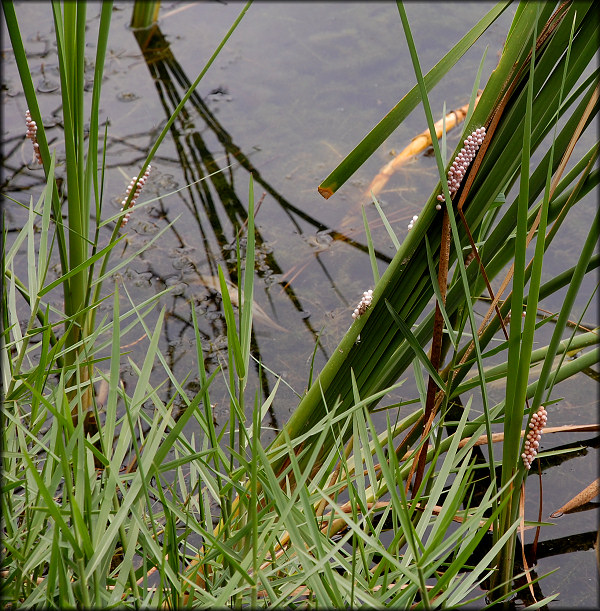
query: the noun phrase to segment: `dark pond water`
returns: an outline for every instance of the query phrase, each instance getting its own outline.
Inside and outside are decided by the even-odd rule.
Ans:
[[[326,202],[317,192],[317,185],[412,86],[415,80],[395,3],[258,3],[252,6],[154,158],[152,176],[140,200],[159,199],[135,212],[128,226],[127,249],[140,248],[171,220],[174,226],[119,275],[136,303],[169,286],[174,290],[160,302],[168,309],[160,347],[179,380],[197,367],[189,301],[195,304],[204,341],[204,355],[210,370],[226,360],[225,326],[218,294],[209,288],[220,263],[235,283],[235,239],[246,214],[250,171],[255,179],[257,240],[256,301],[265,313],[255,321],[255,354],[291,387],[281,386],[268,426],[279,428],[297,404],[296,394],[305,390],[315,343],[317,371],[325,362],[352,321],[351,313],[362,292],[373,285],[360,209],[366,188],[379,169],[426,127],[423,111],[418,108],[338,194]],[[131,3],[115,3],[99,121],[109,120],[106,185],[110,215],[116,212],[130,177],[137,173],[162,126],[242,8],[242,3],[162,3],[159,31],[150,43],[153,53],[141,54],[143,39],[129,30]],[[593,545],[598,513],[594,510],[564,516],[542,531],[544,555],[539,561],[538,574],[561,569],[541,582],[543,594],[561,592],[551,607],[596,607],[598,573]],[[38,197],[43,179],[41,170],[31,169],[29,142],[24,139],[25,104],[7,40],[4,35],[3,132],[3,191],[23,201]],[[60,158],[62,145],[58,72],[48,3],[16,3],[48,135]],[[479,3],[408,3],[407,10],[425,72],[493,5]],[[486,46],[483,84],[495,66],[514,11],[511,7],[430,95],[434,114],[466,104]],[[544,518],[597,477],[597,439],[581,434],[563,434],[544,441],[546,449],[578,442],[585,448],[544,471]],[[382,205],[400,239],[437,182],[434,158],[422,154],[392,177],[381,196]],[[597,383],[583,374],[556,389],[564,398],[551,414],[552,425],[597,422]],[[572,213],[572,224],[557,236],[543,272],[547,279],[574,264],[596,202],[591,196]],[[374,211],[368,211],[381,272],[395,252]],[[145,347],[139,329],[121,338],[135,362],[141,362]],[[218,424],[226,423],[228,402],[225,388],[217,382],[213,395]],[[536,518],[539,493],[537,477],[527,483],[527,518]],[[22,210],[5,204],[5,222],[9,231],[23,226]],[[595,287],[596,278],[587,278],[572,318],[577,318]],[[271,390],[276,377],[269,375],[251,385]],[[559,309],[562,293],[540,305],[551,311]],[[417,395],[410,378],[401,389],[404,399]],[[98,25],[97,5],[89,4],[90,29]],[[122,371],[125,383],[133,381],[133,372],[124,359]],[[501,399],[503,388],[491,386],[491,398]],[[449,147],[454,148],[459,131],[449,133]],[[585,321],[598,320],[595,303]],[[224,172],[188,186],[221,168]],[[85,60],[93,61],[93,44]]]

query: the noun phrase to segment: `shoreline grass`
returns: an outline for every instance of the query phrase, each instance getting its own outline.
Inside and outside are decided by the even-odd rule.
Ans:
[[[453,607],[463,605],[483,586],[495,602],[507,601],[522,586],[533,592],[535,579],[520,586],[515,543],[519,528],[541,524],[522,515],[521,486],[529,471],[521,459],[530,418],[543,404],[552,416],[556,384],[599,362],[598,331],[566,330],[583,278],[599,264],[594,252],[600,233],[600,212],[591,223],[575,267],[543,284],[542,265],[558,228],[565,224],[570,210],[598,181],[596,145],[563,173],[574,144],[598,112],[596,81],[579,81],[596,52],[588,6],[519,4],[499,65],[473,108],[480,77],[475,80],[463,137],[485,124],[488,136],[455,195],[446,183],[451,156],[438,143],[427,93],[506,7],[501,2],[428,74],[423,75],[404,5],[397,3],[418,84],[319,187],[330,196],[370,154],[383,133],[422,101],[441,178],[405,240],[396,237],[374,197],[397,253],[379,278],[371,235],[365,222],[375,287],[331,358],[312,383],[283,429],[268,447],[260,439],[264,421],[277,396],[280,378],[269,395],[250,394],[255,256],[254,180],[249,181],[247,221],[236,243],[237,299],[232,299],[223,267],[218,270],[227,334],[227,361],[208,375],[194,304],[190,304],[196,342],[198,388],[192,392],[174,373],[158,345],[166,310],[150,326],[146,320],[161,295],[136,305],[123,282],[114,284],[111,315],[98,320],[101,283],[138,253],[109,267],[109,255],[121,238],[120,223],[151,160],[180,111],[249,8],[245,6],[165,126],[134,181],[108,243],[101,245],[104,151],[100,162],[99,103],[111,4],[102,5],[89,137],[84,134],[83,51],[87,34],[85,7],[54,2],[65,121],[68,197],[66,222],[57,222],[61,202],[54,174],[55,155],[48,148],[13,4],[4,13],[36,132],[47,183],[37,202],[23,203],[29,219],[3,257],[2,424],[2,598],[12,607],[328,606]],[[420,401],[406,417],[377,431],[372,415],[409,372],[416,376]],[[483,325],[475,324],[474,302],[487,290],[482,271],[493,281],[512,261],[511,296],[497,294],[497,313],[511,318],[509,338],[490,348],[502,327],[493,305]],[[539,329],[538,302],[569,285],[548,345],[532,350]],[[211,397],[217,377],[227,388],[230,420],[220,429],[215,426]],[[140,363],[124,352],[121,336],[135,326],[143,331],[146,349]],[[436,333],[432,297],[447,328],[438,365],[426,352]],[[501,461],[488,442],[487,454],[480,453],[482,436],[490,441],[498,424],[503,428]],[[446,256],[438,210],[441,189],[447,212],[449,252]],[[507,393],[499,401],[488,396],[488,383],[506,379]],[[27,279],[15,275],[19,246],[26,245]],[[47,282],[50,253],[61,261],[61,277]],[[135,372],[135,384],[126,388],[119,375],[123,361]],[[52,291],[64,291],[63,312],[45,303]],[[436,285],[439,265],[449,265],[447,293]],[[551,133],[551,145],[534,168],[530,159]],[[103,382],[109,389],[102,409],[93,388]],[[474,240],[481,263],[464,261]],[[499,207],[516,183],[521,183],[514,201]],[[435,385],[432,407],[423,370]],[[527,264],[528,243],[534,239],[536,253]],[[29,318],[21,328],[22,299]],[[556,598],[556,593],[537,601],[541,606]],[[166,397],[160,392],[167,381],[172,389]],[[544,452],[544,457],[563,454],[561,449]],[[541,363],[541,374],[532,376],[534,364]],[[564,354],[583,351],[570,361]]]

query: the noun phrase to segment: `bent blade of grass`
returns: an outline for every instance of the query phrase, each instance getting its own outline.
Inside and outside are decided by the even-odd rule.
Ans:
[[[405,338],[412,348],[416,356],[441,390],[445,393],[446,391],[446,385],[441,378],[438,373],[433,367],[429,359],[421,347],[418,341],[408,326],[393,309],[390,303],[386,299],[386,304],[393,318],[395,323],[399,328]]]
[[[377,436],[377,443],[382,446],[386,445],[398,435],[405,431],[417,421],[422,414],[422,410],[417,410],[406,417],[393,428],[395,429],[388,431],[384,431]],[[349,473],[353,473],[357,468],[354,457],[350,456],[347,462]],[[369,451],[372,456],[376,454],[375,441],[371,439],[369,446]],[[374,498],[375,494],[374,492],[367,492],[367,498]],[[374,483],[371,483],[371,487],[373,487]],[[385,489],[381,489],[381,494]]]
[[[240,378],[244,378],[246,374],[245,363],[242,353],[239,334],[238,334],[234,312],[224,274],[221,266],[219,264],[218,269],[218,273],[223,303],[223,309],[225,316],[227,328],[228,342],[228,348],[232,353],[237,372]]]
[[[12,264],[17,254],[20,250],[24,242],[28,237],[31,232],[31,227],[27,222],[22,229],[18,233],[11,245],[8,251],[4,255],[5,265]],[[33,206],[31,197],[29,206],[23,206],[29,213],[33,212],[36,217],[41,215],[42,222],[44,218],[46,196],[48,188],[48,183],[47,183],[35,206]],[[38,285],[30,285],[32,289]],[[41,252],[40,254],[40,262],[41,260]]]
[[[204,392],[212,382],[217,372],[217,370],[206,379],[206,387],[201,387],[199,391],[184,412],[179,416],[175,425],[171,427],[169,434],[160,442],[160,446],[152,458],[153,466],[158,469],[165,459],[168,453],[175,442],[180,436],[183,429],[191,417],[196,411],[203,396]]]
[[[471,513],[466,516],[463,522],[454,534],[457,541],[460,541],[460,545],[451,563],[438,580],[432,591],[433,596],[440,592],[445,592],[442,599],[454,594],[457,589],[450,586],[455,577],[464,567],[479,545],[484,536],[497,520],[500,513],[510,500],[507,496],[502,497],[503,490],[497,491],[490,485],[487,490],[483,502]],[[485,561],[481,561],[470,574],[468,579],[463,578],[460,583],[465,592],[461,598],[472,589],[481,572],[488,570],[490,561],[495,557],[503,544],[496,542],[486,556]],[[518,522],[511,527],[516,529]],[[507,539],[510,535],[504,535]],[[492,550],[497,550],[494,554]]]
[[[356,411],[354,417],[358,435],[359,448],[358,457],[358,469],[355,468],[357,451],[354,452],[354,459],[352,467],[347,463],[347,469],[348,477],[354,472],[362,479],[359,479],[358,492],[365,508],[368,502],[377,497],[377,477],[374,463],[372,458],[373,454],[371,450],[371,442],[369,438],[366,422],[366,413],[367,409],[365,406],[362,411]],[[362,467],[364,461],[366,468],[370,484],[374,492],[372,496],[367,496],[367,488],[365,484]]]
[[[319,186],[319,192],[327,198],[334,194],[366,161],[404,120],[417,105],[421,99],[418,86],[414,86],[365,137],[355,148]],[[430,91],[459,60],[476,41],[503,12],[508,6],[510,2],[500,2],[485,15],[434,67],[425,77],[426,89]]]
[[[39,278],[39,284],[35,285],[38,296],[46,279],[50,265],[50,256],[48,252],[48,236],[50,232],[50,213],[52,209],[52,189],[49,187],[53,184],[54,178],[54,169],[55,155],[53,154],[50,163],[50,169],[48,172],[48,178],[42,194],[44,198],[44,205],[42,209],[42,224],[38,249],[38,258],[37,267],[40,271]],[[51,244],[54,245],[54,237]],[[52,245],[49,250],[52,251]]]
[[[425,545],[424,559],[429,557],[428,578],[432,577],[441,565],[447,563],[450,550],[462,539],[465,544],[470,543],[468,537],[458,529],[453,533],[447,530],[460,513],[460,507],[468,493],[468,488],[473,470],[469,460],[464,460],[449,490],[444,503],[433,521],[433,527]]]
[[[180,382],[173,373],[161,351],[157,351],[157,356],[166,373],[182,401],[188,406],[190,405],[190,401],[183,387],[186,381],[184,380]],[[145,315],[139,313],[140,307],[136,306],[125,285],[123,287],[129,299],[132,309],[129,311],[136,314],[139,323],[143,328],[148,337],[150,335],[150,331],[144,320]],[[206,379],[206,375],[204,375],[204,382]]]
[[[35,254],[35,240],[34,223],[35,217],[33,209],[33,198],[30,198],[30,205],[28,217],[26,224],[27,240],[27,264],[28,286],[35,290],[38,286],[37,269]],[[34,314],[33,310],[35,307],[33,299],[30,305],[32,310],[32,314]]]
[[[490,563],[504,547],[516,531],[518,526],[518,522],[513,523],[515,524],[510,525],[473,569],[467,573],[467,575],[456,589],[449,589],[450,594],[447,598],[447,604],[450,608],[458,605],[473,588],[482,573],[487,570]]]
[[[136,437],[134,424],[129,410],[126,410],[127,420],[131,434],[135,456],[137,460],[136,476],[140,479],[143,497],[138,502],[140,512],[141,514],[145,504],[150,524],[150,533],[146,527],[140,536],[145,540],[152,550],[162,577],[173,587],[177,587],[178,582],[173,571],[168,571],[172,563],[165,563],[164,554],[173,552],[167,552],[169,545],[169,533],[165,531],[164,545],[160,548],[154,544],[158,541],[158,535],[156,527],[157,521],[152,505],[149,483],[152,477],[156,477],[157,487],[156,485],[157,495],[165,513],[168,511],[166,504],[160,476],[153,468],[153,458],[157,448],[163,438],[175,404],[171,403],[170,407],[157,424],[157,418],[155,417],[148,433],[143,441],[144,449],[142,454]],[[132,513],[138,518],[135,509]],[[167,519],[167,527],[169,524],[169,513]],[[163,573],[167,568],[167,574]]]
[[[124,497],[119,508],[98,544],[86,567],[86,576],[89,578],[106,556],[119,534],[119,530],[126,520],[131,507],[137,498],[142,488],[142,483],[138,474],[133,480],[129,489],[124,493]],[[131,403],[131,414],[132,420],[136,416],[146,398],[146,392],[149,387],[149,379],[158,346],[164,313],[164,307],[159,313],[154,332],[151,337],[143,366],[140,372]],[[124,458],[129,449],[130,433],[126,428],[119,437],[118,443],[112,457],[111,468],[115,473],[119,473]]]
[[[49,514],[56,523],[57,526],[65,537],[74,553],[75,556],[81,556],[81,550],[69,526],[64,519],[60,510],[54,500],[53,495],[47,487],[45,483],[40,476],[35,465],[30,457],[23,439],[22,442],[22,455],[31,476],[35,482],[37,490],[44,501]]]
[[[399,521],[404,535],[412,552],[407,551],[399,560],[390,555],[384,557],[417,587],[421,588],[421,580],[419,575],[414,573],[410,567],[409,556],[417,550],[413,536],[408,542],[410,536],[409,531],[413,532],[412,518],[414,511],[414,506],[408,505],[404,491],[404,481],[398,478],[398,460],[388,434],[388,450],[389,460],[386,456],[383,447],[380,443],[370,414],[365,413],[381,470],[381,479],[389,493],[393,512]]]
[[[397,251],[400,249],[400,242],[397,237],[395,233],[383,211],[376,197],[372,193],[372,200],[377,210],[384,225],[392,243]]]
[[[363,223],[365,230],[369,255],[373,276],[374,284],[378,283],[380,279],[380,276],[377,263],[374,246],[364,206],[363,206],[361,210],[363,219]]]
[[[128,525],[129,526],[126,539],[122,541],[124,552],[123,558],[118,567],[118,572],[114,586],[111,592],[111,596],[108,602],[108,606],[116,605],[122,602],[123,597],[127,583],[133,569],[134,556],[136,551],[139,538],[139,534],[141,529],[138,520],[131,520]],[[136,596],[137,592],[134,591],[130,593]]]
[[[112,457],[114,435],[116,424],[118,418],[117,413],[118,389],[120,378],[120,357],[121,353],[120,348],[121,337],[120,318],[120,307],[118,283],[115,284],[113,303],[112,338],[111,349],[110,373],[106,406],[106,416],[104,426],[100,428],[102,445],[105,456],[110,461]]]
[[[470,397],[462,412],[461,417],[456,430],[456,434],[445,455],[441,466],[434,478],[432,472],[430,472],[433,480],[433,485],[429,493],[429,497],[422,513],[422,517],[419,521],[416,532],[419,537],[423,537],[428,526],[429,517],[433,514],[433,508],[439,504],[439,499],[450,478],[451,471],[455,470],[458,463],[460,468],[455,476],[455,482],[459,482],[463,480],[468,466],[470,452],[463,456],[458,460],[459,443],[462,438],[464,429],[469,415],[472,397]],[[429,537],[434,537],[436,530],[435,525]],[[449,494],[449,498],[454,498]]]
[[[262,467],[261,472],[262,486],[272,497],[278,513],[282,520],[286,520],[289,513],[295,505],[297,501],[298,485],[293,490],[290,497],[286,497],[279,482],[278,477],[272,467],[273,461],[272,457],[267,455],[261,444],[257,444],[258,457],[253,458],[258,459]],[[321,428],[321,442],[326,434],[336,410],[332,410],[326,417]],[[306,471],[297,484],[304,485],[310,474],[310,469],[306,469]],[[289,437],[285,444],[284,451],[288,454],[296,451],[290,446]],[[266,547],[270,547],[274,541],[276,536],[276,532],[274,532]],[[316,452],[313,451],[313,465],[315,458]],[[299,448],[301,443],[296,439]]]
[[[411,574],[415,569],[416,575],[412,578],[414,585],[418,587],[426,609],[429,608],[429,599],[421,560],[424,550],[423,544],[415,527],[412,516],[417,507],[414,502],[409,505],[404,486],[402,480],[396,489],[400,492],[398,504],[400,508],[399,517],[407,544],[407,549],[401,560],[401,565],[404,570],[408,571],[408,567],[411,566]],[[398,496],[394,490],[391,497]],[[395,456],[393,453],[392,459],[394,462]]]
[[[327,593],[330,598],[329,603],[338,608],[342,605],[341,593],[337,587],[329,561],[330,557],[327,553],[324,546],[323,536],[315,520],[313,504],[309,501],[306,484],[298,485],[300,503],[307,528],[297,530],[304,539],[303,543],[315,548],[313,552],[317,560],[322,559],[326,559],[322,567],[323,574],[320,579],[312,579],[310,570],[307,571],[308,582],[312,584],[316,583],[320,586],[321,579],[323,579]],[[303,475],[294,452],[290,451],[290,459],[292,467],[296,480],[302,480]],[[295,541],[296,548],[301,545],[300,541]]]
[[[119,237],[117,241],[110,243],[104,248],[88,259],[87,259],[41,289],[38,294],[40,297],[45,295],[54,288],[60,285],[64,285],[67,280],[87,269],[96,261],[101,258],[113,249],[120,240],[125,237],[124,235]],[[122,266],[121,264],[114,271]],[[135,256],[139,255],[138,251]],[[99,282],[100,280],[95,281]]]
[[[140,498],[131,512],[131,520],[128,524],[129,528],[132,528],[131,523],[137,524],[138,539],[137,544],[141,546],[144,550],[144,555],[154,559],[160,575],[163,588],[169,583],[169,589],[175,587],[180,587],[180,581],[178,575],[169,562],[164,561],[165,550],[152,528],[148,528],[147,521],[152,521],[154,517],[150,514],[146,519],[144,515],[144,499]],[[146,510],[151,508],[146,504]],[[130,544],[134,542],[131,538]]]

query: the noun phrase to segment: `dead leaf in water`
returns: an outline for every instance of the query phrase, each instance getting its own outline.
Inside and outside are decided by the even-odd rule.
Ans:
[[[253,301],[253,319],[256,321],[281,332],[287,332],[287,329],[275,322],[262,308],[256,301]],[[201,275],[199,277],[201,284],[221,294],[221,286],[218,277]],[[238,292],[238,287],[232,282],[226,279],[229,297],[231,302],[235,307],[239,307]]]
[[[593,482],[559,509],[554,512],[549,516],[553,518],[559,517],[566,513],[569,513],[574,511],[600,494],[600,478]]]

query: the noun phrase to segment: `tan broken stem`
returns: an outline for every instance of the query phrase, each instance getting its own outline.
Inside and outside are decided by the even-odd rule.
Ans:
[[[595,432],[600,430],[600,424],[590,424],[586,425],[565,425],[554,427],[545,427],[542,432],[543,434],[567,432]],[[489,443],[487,435],[482,435],[475,440],[473,446],[487,445]],[[504,433],[494,433],[492,436],[492,443],[502,442],[504,439]],[[463,447],[472,441],[472,437],[468,437],[461,440],[458,445],[459,449]],[[407,460],[413,456],[414,451],[410,451],[400,458],[401,462]],[[521,435],[522,437],[527,434],[528,430],[522,430]],[[427,448],[428,451],[434,448],[430,444]]]
[[[600,479],[597,479],[589,485],[583,490],[564,505],[549,516],[552,518],[556,518],[561,516],[566,513],[569,513],[574,511],[600,494]]]
[[[542,432],[543,434],[569,432],[593,432],[600,431],[600,424],[589,424],[585,425],[565,425],[553,427],[545,427]],[[480,446],[489,444],[487,435],[481,435],[473,442],[473,446]],[[414,458],[416,450],[410,450],[403,455],[398,457],[401,462]],[[492,436],[492,444],[504,441],[504,433],[494,433]],[[468,437],[461,440],[458,445],[459,449],[472,442],[473,437]],[[378,464],[374,466],[376,472],[380,471],[381,467]],[[528,431],[522,430],[521,437],[525,436]],[[428,445],[427,452],[432,450],[434,446]],[[366,469],[364,474],[367,475]]]
[[[528,565],[525,550],[525,539],[524,535],[525,527],[525,486],[522,482],[519,500],[519,525],[521,544],[523,567],[530,593],[534,601],[537,602],[533,588],[530,572],[531,570]]]
[[[413,157],[421,153],[432,145],[431,131],[427,129],[412,139],[409,145],[384,166],[374,178],[365,193],[365,196],[370,199],[372,193],[375,197],[382,191],[389,179],[399,168]],[[446,133],[465,120],[467,114],[469,109],[468,103],[458,109],[450,111],[446,116],[434,124],[437,139],[441,138],[445,124]],[[482,90],[480,90],[475,100],[475,106],[481,97]]]
[[[432,343],[430,351],[430,360],[432,366],[437,373],[441,366],[444,320],[440,308],[445,305],[447,286],[450,246],[450,224],[447,209],[444,209],[441,234],[438,276],[439,291],[442,303],[436,302]],[[425,424],[422,434],[423,445],[415,458],[409,475],[407,479],[407,488],[410,484],[413,471],[416,471],[413,490],[413,496],[417,494],[422,481],[426,463],[426,440],[428,436],[437,411],[436,404],[436,394],[438,390],[437,384],[431,375],[428,381],[424,419]]]

